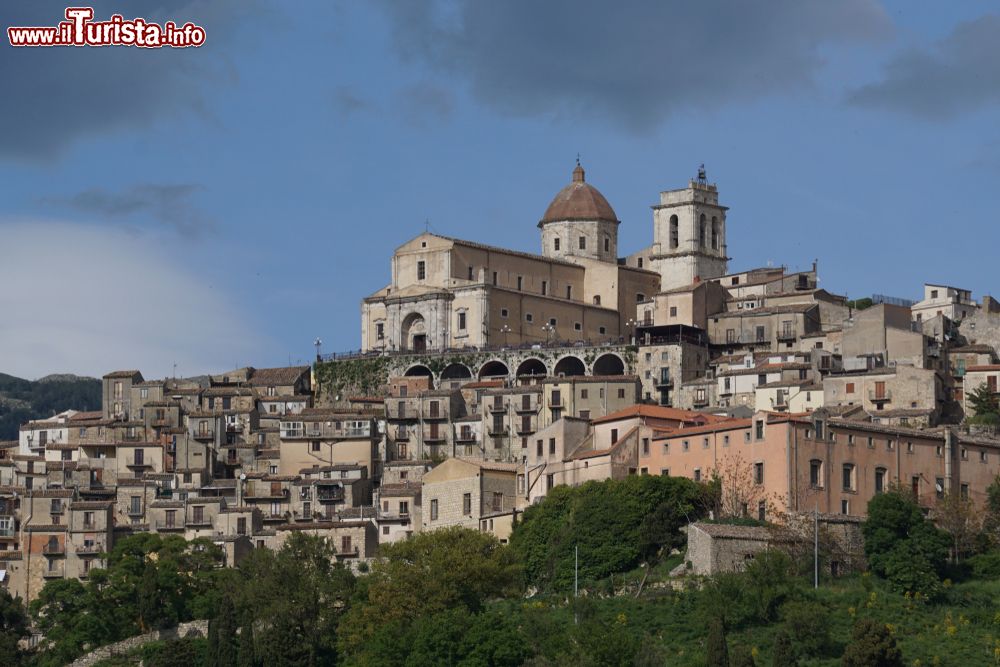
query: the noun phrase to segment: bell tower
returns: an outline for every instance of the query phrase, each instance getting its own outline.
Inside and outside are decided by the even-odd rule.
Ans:
[[[727,207],[719,205],[717,185],[708,182],[704,165],[700,165],[696,179],[690,180],[686,188],[661,192],[659,204],[652,206],[654,222],[654,241],[651,268],[661,274],[661,290],[667,290],[688,285],[699,279],[715,278],[727,274],[728,262],[726,239],[726,217]]]

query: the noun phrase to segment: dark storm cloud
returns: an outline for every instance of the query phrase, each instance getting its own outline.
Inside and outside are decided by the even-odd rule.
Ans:
[[[138,184],[120,192],[112,192],[98,188],[89,189],[67,197],[48,197],[42,202],[61,206],[85,215],[105,220],[133,224],[145,221],[151,221],[186,236],[196,236],[212,229],[215,224],[191,202],[191,198],[201,187],[193,184]]]
[[[256,2],[189,0],[163,0],[145,3],[83,3],[94,8],[96,20],[106,20],[115,12],[128,18],[141,17],[161,24],[169,19],[181,24],[190,21],[206,27],[206,45],[196,49],[145,49],[130,47],[74,48],[12,48],[5,38],[0,57],[0,80],[5,84],[0,112],[0,157],[39,160],[54,158],[80,138],[104,134],[125,128],[144,128],[159,119],[183,112],[204,112],[203,83],[232,77],[219,47],[258,6]],[[1,26],[54,26],[64,19],[65,2],[44,1],[25,3],[0,3]]]
[[[649,0],[602,3],[575,0],[480,2],[475,0],[388,2],[381,3],[391,20],[396,45],[405,59],[414,58],[467,80],[475,97],[489,106],[514,115],[565,114],[609,119],[636,129],[657,124],[673,112],[685,108],[701,109],[812,85],[814,75],[823,63],[819,50],[827,43],[878,38],[888,33],[891,25],[876,0],[773,0],[764,3],[715,0],[688,2]]]
[[[854,104],[903,112],[930,119],[944,119],[1000,102],[1000,16],[989,15],[958,25],[948,37],[929,48],[911,50],[899,55],[888,64],[882,80],[854,91],[849,98]]]

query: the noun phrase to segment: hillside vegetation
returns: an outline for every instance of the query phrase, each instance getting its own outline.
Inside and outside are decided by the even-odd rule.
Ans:
[[[69,375],[52,375],[35,381],[31,381],[0,373],[0,440],[12,440],[18,438],[18,429],[21,424],[29,420],[46,418],[68,409],[88,411],[101,409],[101,381],[96,379]]]

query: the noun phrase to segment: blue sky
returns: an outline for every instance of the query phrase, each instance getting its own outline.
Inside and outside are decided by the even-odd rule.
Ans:
[[[360,299],[388,283],[392,249],[429,226],[432,231],[537,253],[537,221],[554,194],[568,181],[576,154],[622,220],[620,247],[625,254],[649,243],[658,191],[683,185],[703,161],[729,210],[728,238],[733,270],[772,263],[802,268],[818,258],[823,288],[855,298],[877,292],[914,299],[925,281],[954,283],[981,295],[992,291],[1000,191],[1000,11],[991,3],[877,2],[873,0],[667,3],[656,0],[616,3],[443,0],[296,3],[182,0],[150,3],[96,3],[97,19],[113,13],[204,25],[206,46],[185,50],[0,48],[0,74],[7,90],[0,115],[0,285],[0,370],[31,378],[58,371],[98,375],[114,368],[138,367],[149,377],[192,374],[248,364],[263,366],[310,360],[317,335],[328,352],[358,347]],[[55,25],[65,4],[26,1],[0,6],[2,25]]]

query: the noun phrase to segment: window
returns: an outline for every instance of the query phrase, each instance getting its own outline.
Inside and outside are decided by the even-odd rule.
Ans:
[[[758,506],[757,517],[759,521],[766,521],[766,502],[767,501],[763,500],[758,501]]]
[[[500,313],[500,314],[502,318],[506,318],[509,316],[509,312],[507,308],[501,308]]]
[[[709,447],[709,438],[705,437],[707,438],[703,438],[703,449],[708,449]]]
[[[549,325],[554,327],[557,325],[557,321],[556,318],[550,318],[549,321]]]
[[[682,450],[686,453],[689,449],[689,443],[687,440],[683,440],[682,443]]]
[[[400,515],[408,515],[409,501],[399,501],[399,511]]]
[[[867,439],[867,446],[870,450],[875,448],[873,436],[868,436]]]
[[[349,553],[353,551],[352,546],[352,540],[350,535],[346,535],[341,537],[341,553]]]
[[[426,266],[425,261],[417,261],[417,280],[424,280],[426,277]]]
[[[541,294],[543,295],[547,295],[547,285],[548,285],[547,281],[543,280],[541,283]]]
[[[430,520],[434,521],[438,519],[438,499],[431,499],[430,508]]]
[[[604,239],[604,251],[606,252],[610,252],[610,240],[607,236]],[[640,261],[641,263],[641,258]]]
[[[843,464],[842,475],[842,486],[844,491],[855,491],[855,468],[854,464]]]
[[[963,500],[967,500],[969,496],[969,484],[963,483],[960,487],[960,495]]]
[[[817,488],[822,488],[822,461],[817,459],[810,460],[810,476],[809,480],[810,486]]]
[[[961,448],[961,459],[964,460],[968,460],[968,452],[967,448],[962,447],[964,448]]]
[[[539,457],[543,456],[543,440],[537,440],[536,443],[536,456]]]
[[[672,317],[676,317],[677,315],[677,307],[672,305],[669,309],[669,316]]]
[[[579,239],[579,249],[583,250],[586,249],[586,239],[584,236],[580,236]]]
[[[471,515],[471,493],[464,493],[463,496],[463,514],[467,516]]]
[[[518,292],[522,290],[523,282],[523,278],[522,276],[518,276],[516,280],[517,288]]]
[[[677,249],[679,244],[679,221],[677,215],[671,215],[669,223],[669,245],[670,249]]]
[[[618,429],[611,429],[611,443],[612,445],[618,442]]]
[[[579,322],[575,322],[574,325],[574,330],[577,331],[582,331],[582,324]]]
[[[841,514],[847,515],[850,514],[850,505],[849,500],[841,500]]]
[[[728,434],[723,436],[723,447],[728,447],[730,442],[730,437]]]
[[[618,398],[620,399],[624,399],[625,397],[625,389],[623,388],[619,388],[618,391]]]
[[[549,441],[549,453],[550,455],[554,455],[556,451],[556,439],[554,438],[550,438]]]
[[[755,484],[760,485],[764,484],[764,466],[763,462],[758,462],[754,464],[754,480]]]
[[[645,295],[642,293],[637,293],[636,296],[636,302],[639,303],[645,301]]]
[[[642,441],[642,454],[645,455],[649,455],[649,439],[647,438],[643,438]]]
[[[987,463],[987,452],[985,451],[981,451],[980,454],[980,462],[983,463]]]
[[[493,286],[497,286],[498,284],[498,274],[495,270],[493,273],[492,271],[492,282]]]
[[[937,499],[941,499],[944,497],[945,485],[944,478],[938,477],[935,480],[935,490]]]
[[[311,446],[311,451],[314,452],[319,452],[321,448],[320,446],[320,442],[318,441],[312,441]]]
[[[503,510],[503,496],[502,492],[494,492],[492,495],[492,510],[495,512],[499,512]]]
[[[526,313],[525,317],[526,321],[526,322],[530,323],[533,322],[533,314],[531,313]]]
[[[938,290],[931,290],[931,298],[934,299],[938,298]]]
[[[458,315],[458,326],[459,330],[466,330],[466,313],[461,311]]]
[[[204,523],[204,506],[194,506],[192,509],[192,519],[193,523],[198,524]]]
[[[473,280],[474,276],[474,268],[470,265],[468,268],[468,280]]]
[[[851,434],[849,434],[847,440],[847,444],[852,447],[855,443],[855,436]]]
[[[555,237],[554,242],[554,248],[555,252],[560,250],[560,239]]]
[[[878,466],[875,470],[875,493],[883,493],[885,490],[885,485],[886,469]]]
[[[572,298],[572,286],[567,286],[566,289],[566,299],[571,300]]]
[[[696,468],[693,472],[693,479],[696,483],[701,481],[701,472],[700,468]]]
[[[855,392],[855,383],[851,382],[850,382],[846,384],[846,390],[845,388],[846,393],[850,394],[854,394]]]
[[[601,305],[601,296],[596,294],[593,298],[593,304],[596,305]]]
[[[642,259],[641,257],[637,259],[637,268],[643,268],[643,257]]]
[[[764,420],[756,420],[755,425],[755,440],[762,440],[764,437]]]
[[[606,333],[606,327],[602,326],[600,327],[599,328],[599,334],[601,335],[605,335]]]

